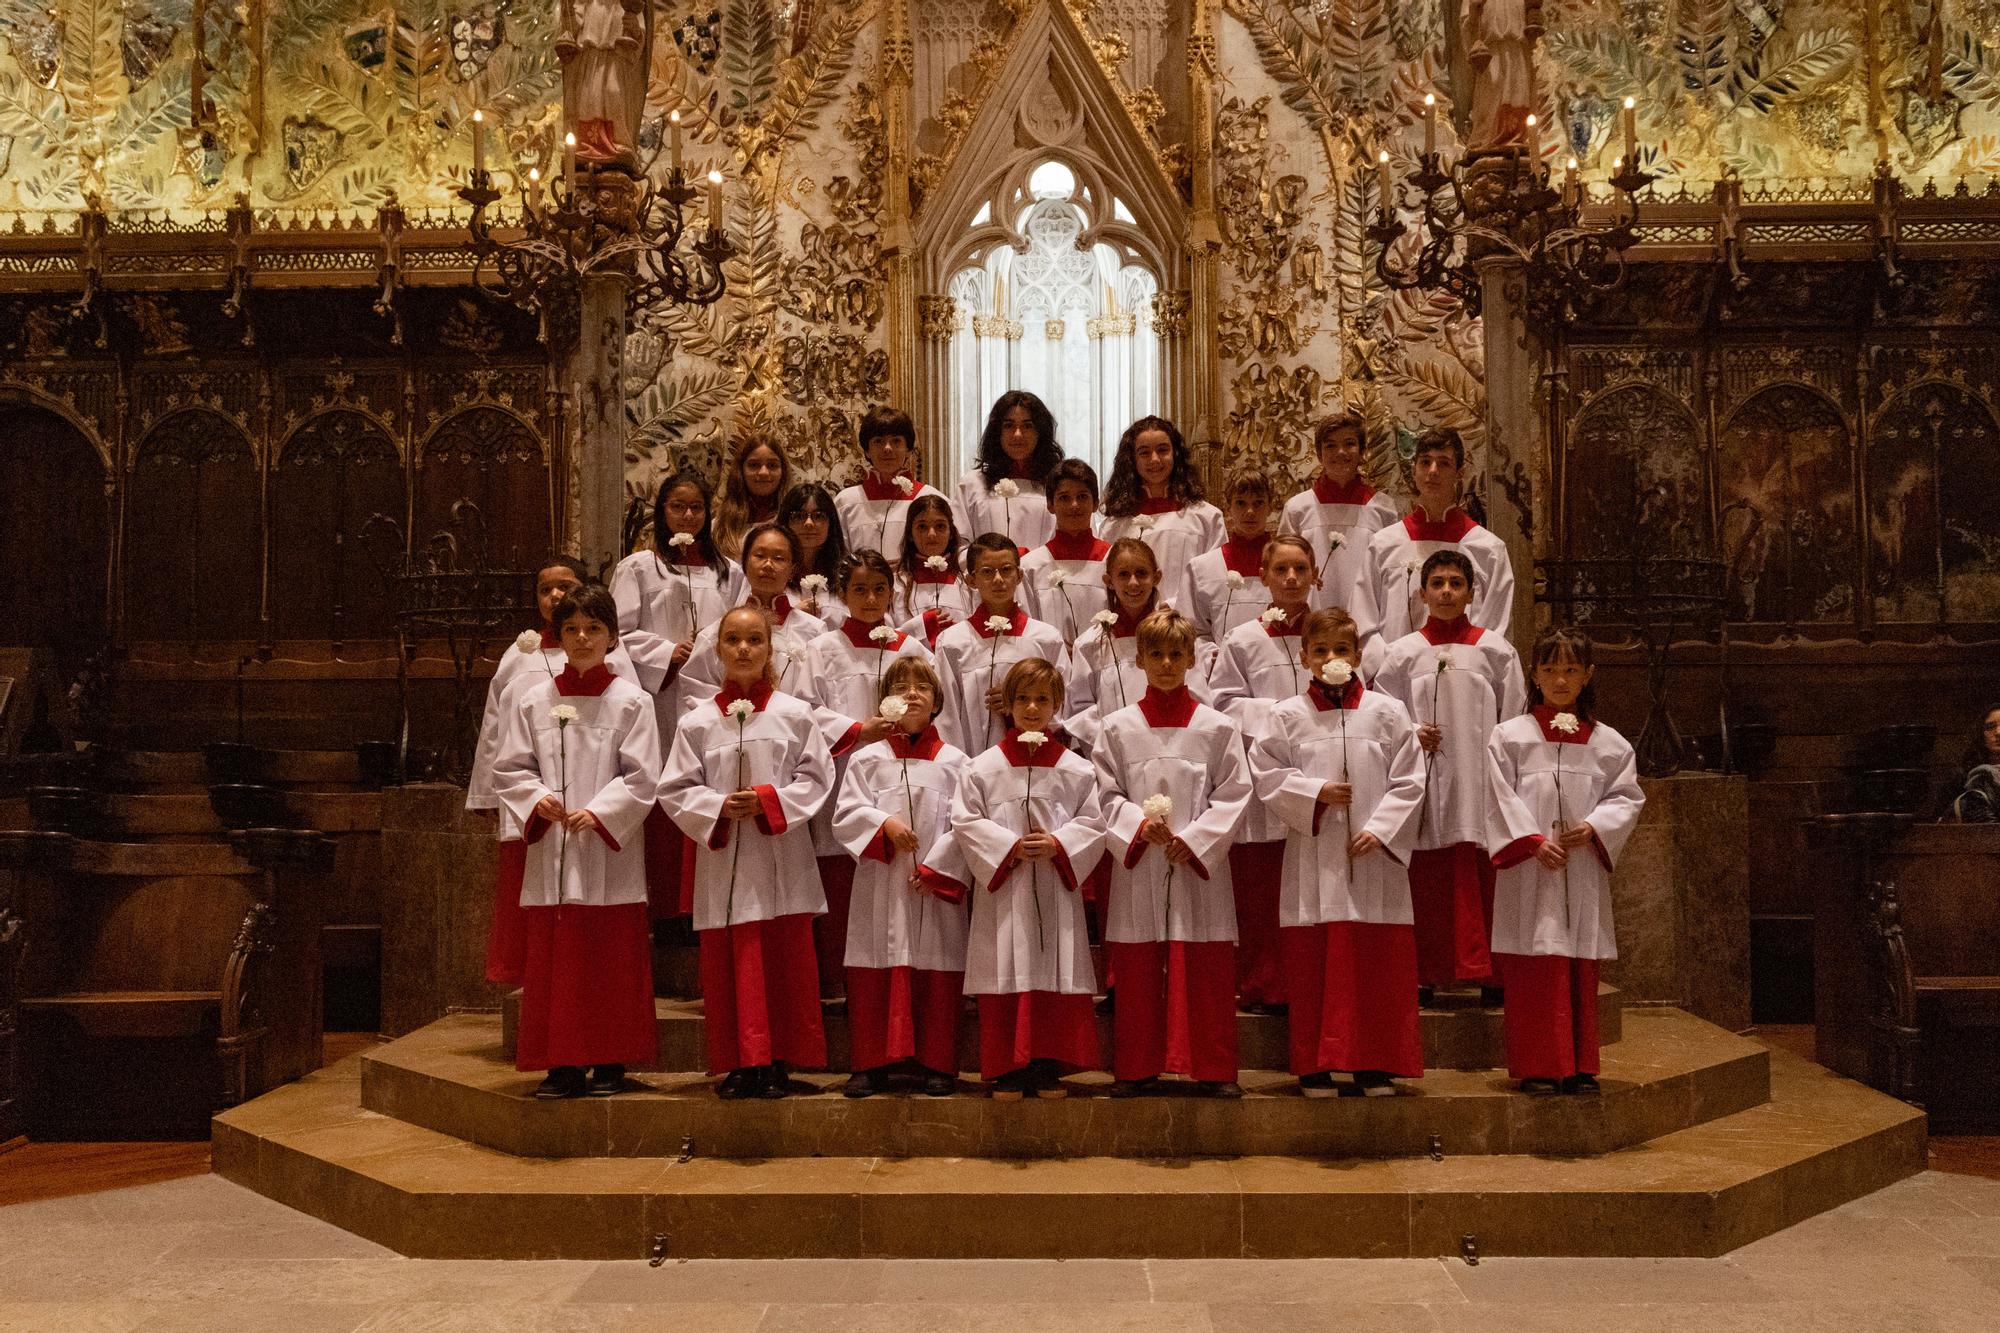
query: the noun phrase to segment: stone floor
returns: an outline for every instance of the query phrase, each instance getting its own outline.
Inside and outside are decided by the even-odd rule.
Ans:
[[[1930,1171],[1715,1260],[1290,1261],[691,1261],[654,1268],[638,1262],[471,1262],[409,1260],[209,1175],[0,1208],[0,1333],[214,1333],[274,1329],[289,1333],[578,1333],[582,1330],[888,1330],[1143,1329],[1147,1332],[1345,1330],[1698,1330],[1704,1333],[1989,1333],[2000,1298],[2000,1181]]]

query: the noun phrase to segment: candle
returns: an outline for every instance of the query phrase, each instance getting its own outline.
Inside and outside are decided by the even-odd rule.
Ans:
[[[1423,100],[1424,108],[1423,116],[1425,139],[1424,151],[1427,156],[1436,154],[1436,94],[1426,92]]]
[[[1535,114],[1531,113],[1526,116],[1526,133],[1531,163],[1539,163],[1542,155],[1538,119]]]
[[[1565,191],[1573,202],[1580,202],[1580,187],[1578,177],[1579,163],[1575,157],[1569,157],[1566,166]]]
[[[1636,163],[1636,127],[1635,98],[1628,96],[1623,99],[1621,118],[1625,161]]]
[[[670,111],[668,119],[670,134],[669,144],[670,154],[670,168],[673,173],[678,174],[682,166],[681,112],[677,109]]]
[[[540,190],[541,174],[538,167],[530,167],[523,190],[527,207],[531,210],[538,206],[540,201]]]
[[[483,110],[475,109],[472,114],[472,127],[473,171],[476,178],[484,176],[486,168],[485,159],[485,145],[483,123]]]
[[[1387,150],[1381,150],[1378,155],[1377,163],[1379,206],[1385,216],[1392,208],[1393,180],[1390,163],[1390,155]]]
[[[573,189],[576,183],[577,168],[576,137],[573,132],[567,132],[564,137],[565,151],[565,181]]]
[[[720,170],[711,170],[707,176],[709,226],[711,233],[720,234],[722,227],[722,186],[723,178]]]

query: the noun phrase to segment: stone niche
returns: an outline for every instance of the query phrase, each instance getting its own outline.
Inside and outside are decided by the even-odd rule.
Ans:
[[[496,862],[494,815],[464,810],[465,788],[449,784],[433,783],[386,789],[382,795],[381,857],[383,872],[381,895],[382,929],[381,1031],[390,1037],[408,1033],[454,1010],[497,1010],[507,989],[485,981],[485,962]]]
[[[1751,1024],[1749,957],[1748,783],[1744,777],[1692,772],[1665,779],[1641,779],[1648,800],[1614,875],[1612,889],[1619,959],[1605,968],[1606,979],[1619,986],[1627,1003],[1673,1004],[1729,1030],[1742,1030]]]

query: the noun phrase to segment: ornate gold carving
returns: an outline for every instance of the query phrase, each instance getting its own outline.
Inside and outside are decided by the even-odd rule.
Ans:
[[[936,342],[948,341],[966,327],[966,320],[958,302],[949,296],[935,295],[923,295],[918,298],[919,335],[924,340]]]
[[[1024,336],[1024,325],[1019,321],[991,315],[974,315],[971,322],[974,334],[979,337],[1003,338],[1009,340],[1018,340]]]
[[[1091,318],[1086,325],[1088,337],[1095,341],[1107,336],[1121,336],[1134,334],[1136,327],[1136,317],[1130,313],[1124,313]]]
[[[1171,290],[1158,292],[1152,300],[1152,326],[1163,336],[1178,337],[1187,335],[1189,327],[1192,305],[1191,293],[1185,290]]]
[[[1044,339],[1050,341],[1061,341],[1066,333],[1066,322],[1061,319],[1047,319],[1044,324]]]

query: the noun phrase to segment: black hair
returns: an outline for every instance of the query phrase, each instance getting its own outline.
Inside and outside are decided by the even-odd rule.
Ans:
[[[943,555],[949,568],[956,570],[959,566],[960,537],[951,503],[939,493],[919,494],[905,510],[905,527],[898,562],[899,578],[903,588],[906,605],[914,605],[914,591],[917,574],[925,558],[917,547],[914,534],[917,518],[938,511],[947,519],[948,529],[946,545]]]
[[[1527,666],[1528,702],[1531,707],[1542,704],[1544,700],[1534,678],[1534,667],[1557,661],[1566,655],[1584,668],[1594,667],[1592,640],[1581,631],[1571,627],[1558,625],[1551,627],[1538,635],[1531,649]],[[1595,714],[1595,684],[1592,680],[1584,685],[1576,702],[1575,711],[1586,720]]]
[[[871,548],[863,548],[850,552],[845,558],[831,587],[844,599],[850,580],[856,574],[862,572],[878,573],[894,587],[894,576],[886,557]]]
[[[615,601],[608,589],[598,584],[587,584],[557,602],[552,614],[552,626],[559,632],[565,622],[579,615],[586,615],[607,626],[612,632],[614,643],[617,637],[618,613]]]
[[[798,576],[804,561],[803,548],[796,535],[787,526],[775,521],[768,521],[753,525],[745,534],[741,549],[742,563],[747,575],[749,553],[755,541],[766,533],[778,533],[787,542],[792,558],[794,580]]]
[[[795,572],[794,581],[809,574],[820,574],[833,583],[848,552],[843,528],[831,493],[820,483],[806,482],[795,486],[785,493],[777,512],[777,521],[789,528],[791,521],[810,508],[824,515],[828,525],[827,537],[815,556],[808,562],[803,562],[803,548],[801,544],[802,565]]]
[[[900,437],[913,449],[917,441],[915,428],[909,415],[900,408],[879,405],[870,407],[863,416],[858,429],[858,443],[864,454],[873,440],[882,437]]]
[[[1173,463],[1167,482],[1167,496],[1182,508],[1203,501],[1204,491],[1183,435],[1171,420],[1150,414],[1135,421],[1121,435],[1110,479],[1104,489],[1103,511],[1110,518],[1127,518],[1137,513],[1145,494],[1136,465],[1136,442],[1142,434],[1157,431],[1167,435],[1172,447]]]
[[[1961,767],[1967,770],[1982,765],[1993,764],[1993,759],[1988,755],[1984,734],[1986,719],[1996,711],[2000,711],[2000,702],[1995,702],[1979,710],[1973,730],[1963,757]]]
[[[1471,560],[1461,551],[1453,549],[1441,549],[1431,553],[1422,564],[1419,575],[1419,587],[1426,587],[1433,570],[1440,568],[1456,568],[1463,574],[1469,594],[1476,586],[1476,577]]]
[[[1084,460],[1076,458],[1065,458],[1050,472],[1047,484],[1047,498],[1052,504],[1056,488],[1067,481],[1085,487],[1094,505],[1098,504],[1101,498],[1098,478],[1093,468]]]
[[[1456,429],[1448,427],[1434,427],[1424,431],[1417,437],[1412,454],[1412,459],[1434,450],[1448,449],[1453,453],[1456,466],[1462,469],[1465,463],[1465,450],[1461,436]]]
[[[580,583],[589,584],[590,576],[586,567],[580,559],[564,553],[553,553],[544,557],[536,564],[534,571],[538,586],[540,573],[551,567],[561,567],[572,573]]]
[[[703,506],[703,521],[694,536],[693,548],[721,577],[726,575],[728,562],[722,555],[713,535],[714,498],[709,486],[700,473],[684,468],[663,481],[656,492],[653,509],[653,539],[655,551],[667,560],[677,562],[678,552],[670,546],[671,532],[666,516],[666,506],[671,492],[682,487],[694,488],[700,496]]]
[[[989,487],[1014,475],[1014,464],[1000,444],[1002,424],[1007,414],[1017,406],[1027,410],[1037,435],[1037,448],[1026,464],[1027,477],[1047,487],[1048,480],[1064,456],[1057,439],[1054,415],[1036,394],[1018,389],[1002,393],[993,404],[980,439],[976,467]]]
[[[969,578],[982,552],[1007,552],[1019,561],[1019,548],[1011,537],[998,533],[988,532],[975,537],[966,546],[963,558],[963,571]]]

